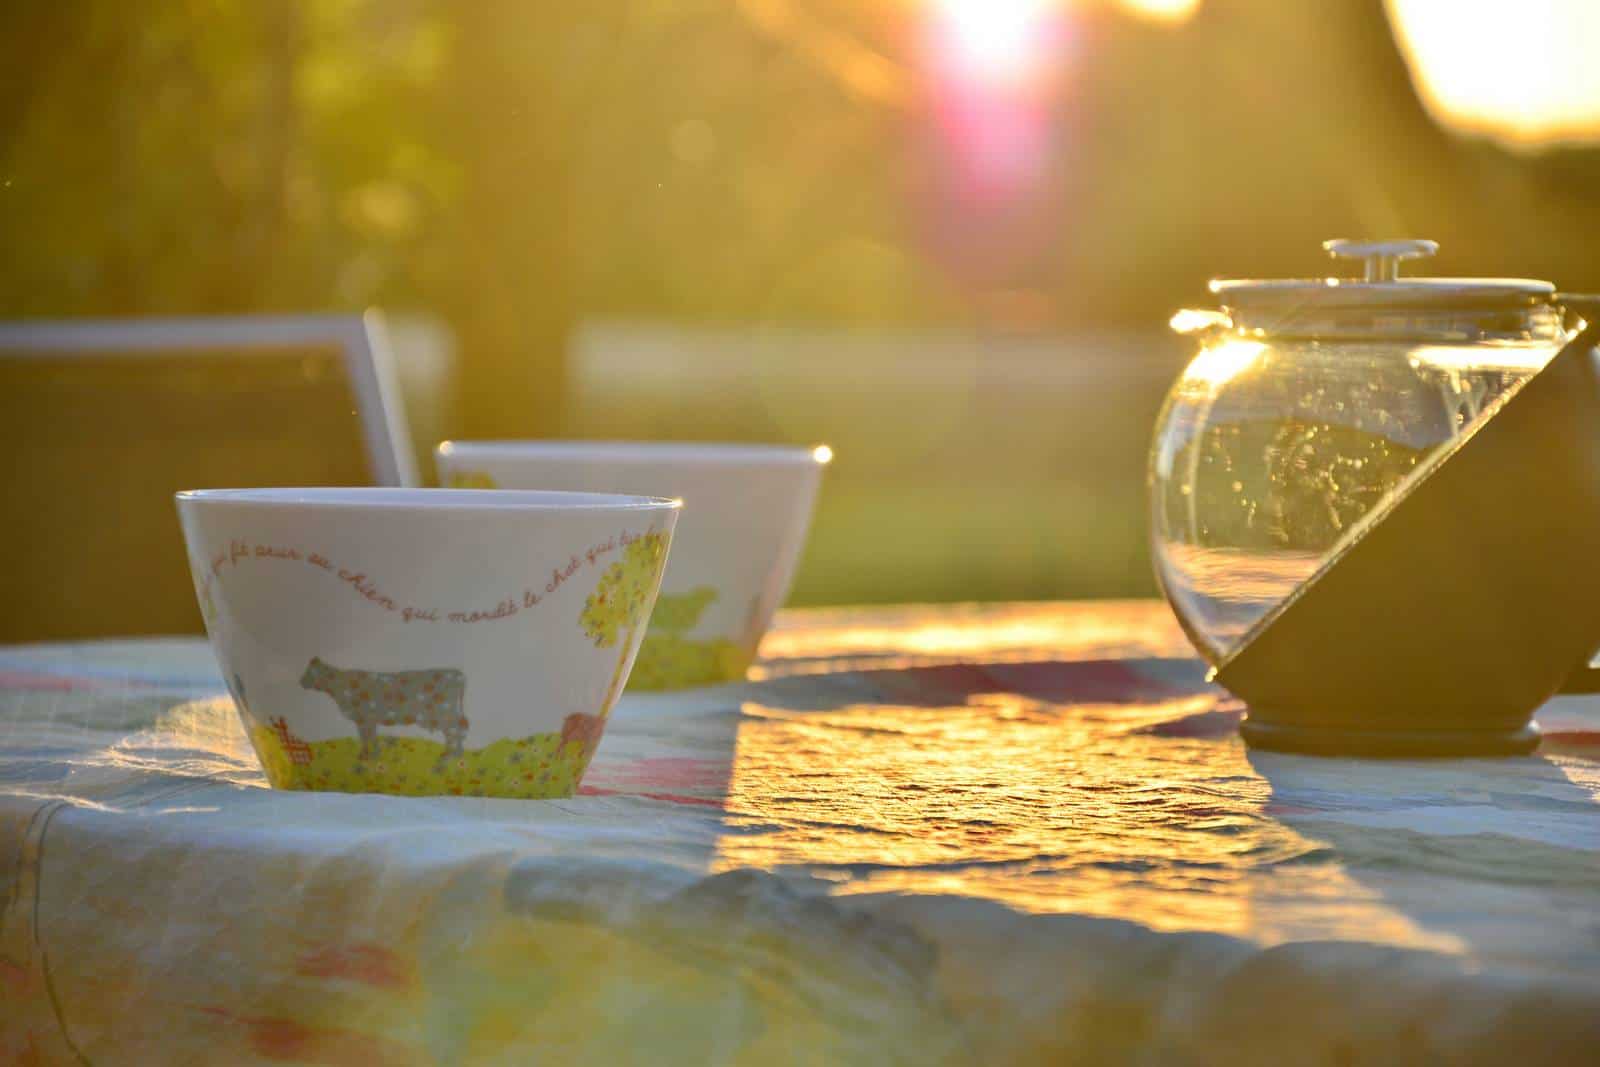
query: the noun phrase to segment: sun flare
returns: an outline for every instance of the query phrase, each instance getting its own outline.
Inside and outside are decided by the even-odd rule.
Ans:
[[[1420,95],[1433,114],[1450,125],[1525,145],[1600,137],[1600,65],[1594,62],[1595,43],[1600,40],[1600,4],[1592,0],[1529,0],[1513,5],[1476,0],[1386,0],[1396,35],[1410,62]]]

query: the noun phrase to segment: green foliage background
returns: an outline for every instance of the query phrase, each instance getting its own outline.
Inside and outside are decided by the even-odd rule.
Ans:
[[[835,395],[772,417],[688,395],[659,408],[581,416],[568,403],[566,352],[576,323],[617,318],[747,328],[806,325],[842,330],[940,329],[979,337],[1157,330],[1174,308],[1203,298],[1208,277],[1312,273],[1320,240],[1343,235],[1426,236],[1442,242],[1438,273],[1546,276],[1573,290],[1600,290],[1600,152],[1583,146],[1522,155],[1444,132],[1421,107],[1379,1],[1207,0],[1187,25],[1158,27],[1091,5],[1078,10],[1058,92],[1046,106],[1054,146],[1036,215],[971,221],[950,186],[917,28],[922,6],[839,0],[606,0],[585,5],[513,0],[57,0],[9,5],[0,34],[0,318],[417,308],[442,316],[459,339],[462,379],[452,432],[467,436],[584,434],[840,440],[830,410],[867,411],[890,452],[917,437],[918,406],[841,381]],[[1150,592],[1140,543],[1141,454],[1158,393],[1144,387],[1061,408],[1062,437],[1044,432],[989,455],[979,434],[952,459],[934,447],[887,465],[863,454],[879,442],[858,418],[830,480],[848,506],[825,503],[799,591],[807,600]],[[891,537],[905,542],[902,569],[861,569],[851,547]],[[997,233],[1017,238],[1005,255],[985,243]],[[1150,342],[1173,370],[1181,349]],[[942,464],[949,478],[906,473]]]

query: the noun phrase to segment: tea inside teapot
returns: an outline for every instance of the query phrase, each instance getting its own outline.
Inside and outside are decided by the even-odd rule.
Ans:
[[[1331,252],[1367,258],[1367,278],[1212,283],[1224,313],[1179,313],[1173,328],[1200,335],[1201,348],[1171,391],[1158,422],[1150,463],[1152,549],[1159,581],[1195,645],[1214,665],[1226,659],[1261,621],[1336,556],[1444,451],[1547,364],[1567,338],[1550,283],[1512,279],[1399,279],[1398,260],[1434,251],[1432,241],[1327,243]]]

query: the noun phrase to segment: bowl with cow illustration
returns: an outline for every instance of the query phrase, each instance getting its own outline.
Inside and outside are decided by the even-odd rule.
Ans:
[[[629,682],[630,689],[671,689],[741,680],[775,614],[787,596],[806,539],[822,472],[833,456],[830,448],[751,444],[656,442],[556,441],[450,442],[437,446],[436,459],[441,485],[463,487],[644,493],[683,499],[686,507],[659,598]]]
[[[629,675],[658,592],[681,503],[673,499],[576,492],[351,488],[204,490],[178,493],[177,504],[201,612],[224,678],[270,783],[281,789],[556,798],[574,793],[601,739],[608,716]]]

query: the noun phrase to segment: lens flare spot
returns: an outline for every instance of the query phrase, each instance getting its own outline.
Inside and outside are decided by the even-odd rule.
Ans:
[[[1200,8],[1200,0],[1118,0],[1119,6],[1131,14],[1154,21],[1170,23],[1181,23],[1192,17]]]

